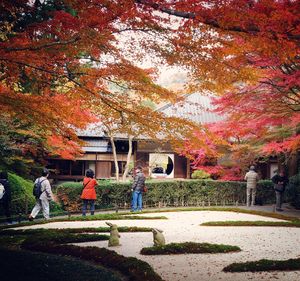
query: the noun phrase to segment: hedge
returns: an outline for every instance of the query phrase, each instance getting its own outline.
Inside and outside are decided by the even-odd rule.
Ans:
[[[289,178],[289,185],[287,191],[287,196],[289,201],[295,208],[300,209],[300,173],[297,174]]]
[[[143,195],[143,201],[144,207],[191,206],[204,206],[227,205],[244,204],[246,200],[246,182],[232,182],[208,180],[166,180],[164,181],[152,181],[146,182],[149,191]],[[96,208],[105,208],[112,207],[129,208],[131,200],[131,183],[119,183],[111,182],[109,183],[100,183],[96,190],[97,193]],[[81,208],[81,203],[80,195],[82,191],[82,183],[66,182],[57,187],[57,195],[61,202],[63,208],[68,211],[79,211]],[[258,182],[257,195],[257,204],[274,203],[274,192],[272,182],[267,180]]]
[[[9,180],[12,194],[11,209],[12,214],[24,213],[26,209],[29,210],[33,207],[35,203],[35,199],[32,193],[33,186],[33,182],[25,179],[15,174],[9,173]]]

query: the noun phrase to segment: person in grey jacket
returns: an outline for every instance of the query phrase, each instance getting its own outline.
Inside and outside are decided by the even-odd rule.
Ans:
[[[132,186],[132,211],[141,211],[142,209],[142,196],[145,184],[145,177],[142,171],[142,167],[140,166],[139,165],[136,169],[136,173]]]
[[[50,183],[48,179],[49,174],[49,170],[45,169],[44,169],[41,177],[36,179],[35,183],[40,182],[41,184],[41,192],[42,192],[39,198],[36,198],[36,203],[28,219],[31,221],[37,216],[40,211],[41,210],[42,210],[44,218],[47,219],[51,218],[50,217],[49,212],[50,212],[49,207],[49,201],[55,200],[54,199],[53,194],[52,192]]]
[[[255,168],[254,166],[250,166],[249,172],[247,172],[244,179],[247,181],[246,193],[247,201],[247,205],[249,208],[250,204],[250,197],[252,197],[251,200],[251,206],[254,206],[255,204],[255,200],[257,183],[259,179],[258,173],[255,172]]]

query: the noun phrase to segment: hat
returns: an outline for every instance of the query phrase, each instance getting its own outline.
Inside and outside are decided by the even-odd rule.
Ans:
[[[250,166],[250,170],[253,171],[255,170],[255,166],[251,165],[253,166]]]

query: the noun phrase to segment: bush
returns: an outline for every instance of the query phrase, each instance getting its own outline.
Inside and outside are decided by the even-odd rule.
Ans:
[[[24,213],[34,207],[35,202],[35,199],[32,193],[33,186],[33,182],[29,180],[25,180],[25,179],[15,174],[11,173],[9,173],[9,180],[12,194],[11,209],[12,214],[15,215],[19,213]]]
[[[210,174],[202,170],[195,170],[192,174],[192,176],[191,174],[192,179],[206,179],[210,178]]]
[[[289,185],[287,191],[287,195],[288,199],[294,207],[300,209],[300,173],[296,174],[296,175],[289,178]]]
[[[145,207],[181,206],[224,205],[235,205],[236,202],[245,203],[246,187],[246,182],[232,182],[208,180],[173,180],[155,181],[153,180],[146,183],[149,191],[143,195],[143,202]],[[107,184],[100,184],[96,189],[97,195],[96,208],[104,208],[117,206],[126,208],[130,207],[131,199],[131,183],[116,183],[112,182]],[[64,209],[70,211],[79,211],[81,208],[81,201],[80,197],[82,190],[82,183],[76,183],[64,183],[57,188],[57,194],[61,202]],[[261,204],[274,203],[274,193],[273,186],[271,181],[260,181],[257,190],[257,199]]]

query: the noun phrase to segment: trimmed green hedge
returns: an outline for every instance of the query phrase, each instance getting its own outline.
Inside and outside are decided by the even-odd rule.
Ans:
[[[143,201],[144,207],[180,206],[199,206],[232,205],[245,203],[246,189],[246,182],[232,182],[208,180],[167,180],[165,181],[152,181],[146,182],[149,191],[143,195]],[[101,183],[96,189],[97,195],[96,208],[104,208],[117,206],[122,207],[129,208],[131,200],[131,183],[117,183],[112,182],[108,183]],[[81,201],[80,196],[83,188],[81,183],[67,182],[60,185],[57,189],[57,194],[65,210],[74,211],[79,211],[81,208]],[[264,180],[259,182],[257,190],[257,204],[274,203],[274,192],[272,182],[268,180]]]
[[[295,208],[300,209],[300,173],[297,174],[289,178],[289,185],[287,190],[287,194],[288,200]]]
[[[26,209],[30,211],[33,207],[35,203],[35,199],[32,193],[33,187],[33,182],[25,179],[15,174],[9,173],[9,180],[12,194],[11,209],[12,214],[24,213]]]

